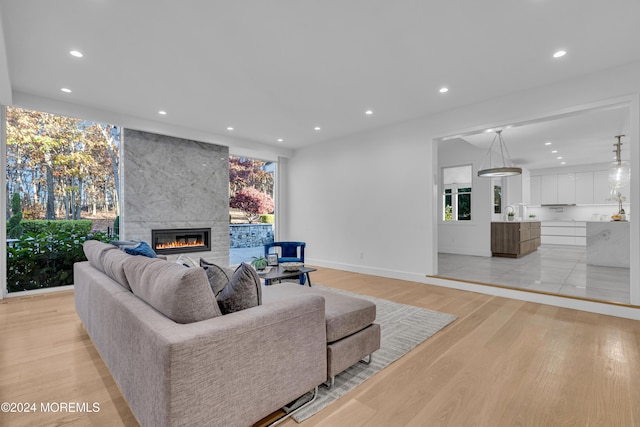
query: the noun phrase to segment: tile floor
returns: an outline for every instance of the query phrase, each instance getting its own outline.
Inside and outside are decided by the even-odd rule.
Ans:
[[[487,283],[525,289],[621,303],[630,303],[630,277],[628,268],[601,267],[586,264],[586,246],[542,245],[533,253],[518,259],[494,257],[473,256],[439,253],[438,258],[438,275],[456,279]]]

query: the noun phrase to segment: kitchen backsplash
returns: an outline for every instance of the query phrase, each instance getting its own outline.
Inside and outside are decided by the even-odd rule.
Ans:
[[[616,205],[595,205],[591,206],[574,206],[552,207],[527,207],[527,215],[535,215],[537,220],[546,221],[604,221],[609,221],[612,214],[617,213],[618,209]],[[626,213],[626,219],[630,220],[630,204],[623,204],[622,206]]]

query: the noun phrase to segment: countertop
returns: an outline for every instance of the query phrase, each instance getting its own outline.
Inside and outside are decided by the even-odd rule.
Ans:
[[[512,221],[504,220],[495,221],[491,221],[491,222],[496,223],[512,223],[531,222],[540,222],[540,220],[536,220],[538,219],[534,220],[521,220],[515,221],[517,220]]]

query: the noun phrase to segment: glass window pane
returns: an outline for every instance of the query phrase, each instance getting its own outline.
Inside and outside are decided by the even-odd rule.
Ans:
[[[117,240],[119,231],[119,173],[121,130],[119,126],[7,106],[6,140],[6,185],[9,204],[7,231],[7,292],[14,292],[73,285],[73,263],[84,260],[83,242],[88,239],[107,241]]]
[[[471,194],[458,194],[458,213],[457,220],[471,220]]]
[[[469,164],[464,166],[443,168],[443,184],[457,184],[472,183],[472,168]]]
[[[443,184],[442,193],[443,200],[442,211],[442,217],[444,221],[457,221],[462,220],[467,221],[471,219],[471,203],[472,181],[472,165],[466,165],[464,166],[446,167],[442,169]]]

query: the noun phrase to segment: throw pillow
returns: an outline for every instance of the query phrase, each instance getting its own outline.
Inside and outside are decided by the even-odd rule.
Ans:
[[[126,253],[130,255],[139,255],[146,256],[150,258],[157,258],[157,255],[153,249],[145,242],[140,242],[139,244],[133,247],[125,247],[123,248]]]
[[[232,276],[233,276],[234,270],[228,268],[222,267],[213,263],[208,262],[204,258],[200,258],[200,267],[203,267],[205,270],[211,287],[213,291],[216,296],[220,293],[229,282]]]
[[[108,244],[95,240],[88,240],[84,242],[83,247],[84,254],[91,265],[102,272],[104,272],[104,268],[102,264],[102,257],[104,252],[115,249],[117,248],[112,245]]]
[[[184,324],[210,319],[222,315],[203,270],[199,268],[185,268],[175,263],[144,257],[130,257],[124,263],[124,271],[133,293],[164,315],[176,322]]]
[[[257,306],[262,304],[262,296],[260,279],[256,272],[250,265],[243,263],[236,270],[228,283],[217,296],[217,300],[222,314],[228,314]]]
[[[189,257],[185,255],[182,254],[177,258],[176,263],[177,263],[184,266],[188,268],[195,267],[197,266],[195,262]]]
[[[109,242],[110,244],[122,249],[125,247],[131,247],[136,246],[141,242],[138,240],[133,240],[125,241],[117,240],[113,240]]]

